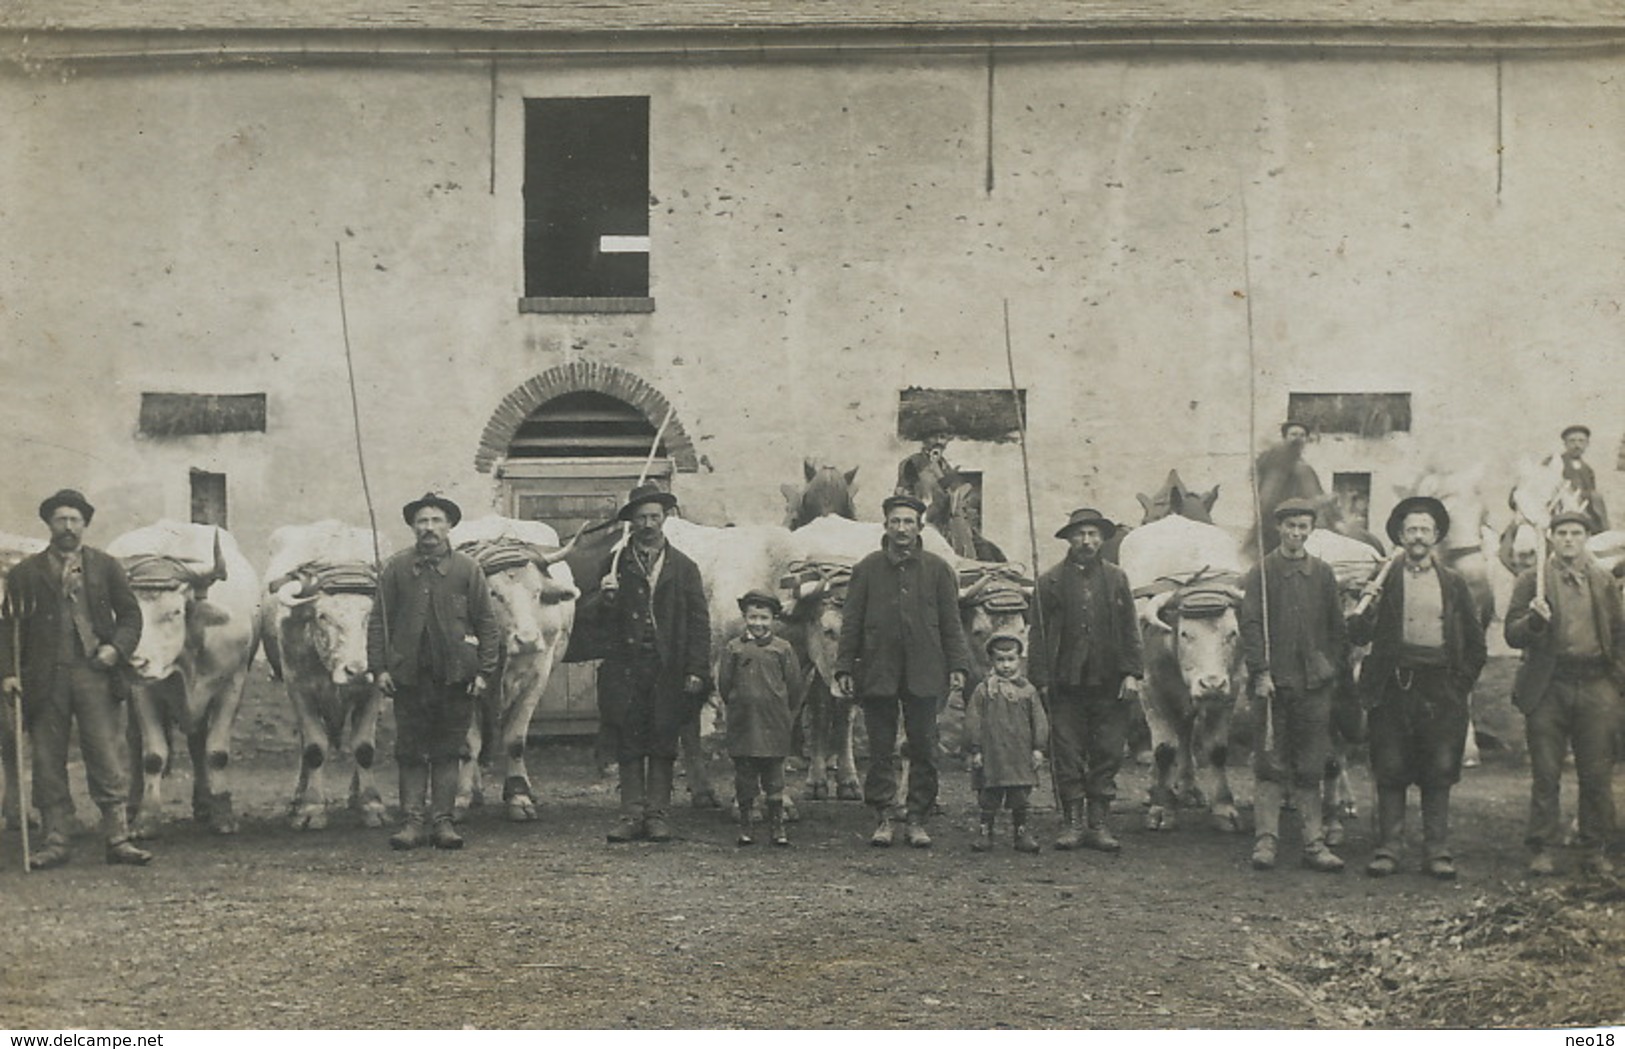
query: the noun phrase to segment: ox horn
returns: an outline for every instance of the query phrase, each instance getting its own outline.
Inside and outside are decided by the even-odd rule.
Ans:
[[[539,548],[534,550],[537,566],[545,570],[549,566],[566,559],[573,551],[587,526],[587,522],[583,522],[578,528],[568,543],[553,553],[542,553]]]
[[[225,581],[229,575],[223,551],[219,528],[215,528],[214,532],[212,568],[205,572],[189,568],[192,586],[200,591],[208,588],[212,583]]]
[[[1142,621],[1156,629],[1168,632],[1173,629],[1162,617],[1162,610],[1174,596],[1175,591],[1170,590],[1154,595],[1145,607],[1141,615]]]
[[[309,592],[310,578],[290,573],[277,581],[278,585],[274,592],[279,603],[288,608],[296,608],[314,601],[317,595]]]

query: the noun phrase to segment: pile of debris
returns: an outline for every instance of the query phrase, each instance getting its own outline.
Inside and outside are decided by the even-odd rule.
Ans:
[[[1394,929],[1378,917],[1336,930],[1328,941],[1324,922],[1295,936],[1289,957],[1276,957],[1276,970],[1296,983],[1301,995],[1319,1006],[1316,1012],[1350,1026],[1393,1028],[1516,1028],[1625,1025],[1625,884],[1614,878],[1552,885],[1509,885],[1503,895],[1477,897],[1466,911],[1434,918],[1414,928]]]

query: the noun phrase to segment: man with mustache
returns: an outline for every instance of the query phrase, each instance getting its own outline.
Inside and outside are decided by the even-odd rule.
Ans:
[[[1449,803],[1452,786],[1459,781],[1468,722],[1469,695],[1488,656],[1483,632],[1465,577],[1442,564],[1434,550],[1449,531],[1450,517],[1440,500],[1415,496],[1399,501],[1388,518],[1387,535],[1404,553],[1366,587],[1367,608],[1349,621],[1349,641],[1373,646],[1362,667],[1360,689],[1368,713],[1371,763],[1378,794],[1378,845],[1365,873],[1378,878],[1397,872],[1405,834],[1407,790],[1413,784],[1419,787],[1425,857],[1422,872],[1442,881],[1458,877],[1449,842]]]

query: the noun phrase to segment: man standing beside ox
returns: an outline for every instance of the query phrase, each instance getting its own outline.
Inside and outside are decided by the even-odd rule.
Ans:
[[[463,841],[451,822],[461,761],[469,757],[467,739],[476,701],[496,675],[501,637],[482,570],[470,556],[450,549],[449,532],[462,518],[458,505],[440,496],[428,494],[403,506],[403,516],[415,534],[415,548],[395,554],[384,566],[379,580],[378,601],[368,627],[369,662],[380,690],[393,697],[397,729],[396,753],[404,827],[389,840],[396,850],[412,849],[428,842],[441,849],[461,849]],[[431,803],[432,831],[425,835],[425,793]]]
[[[72,805],[67,767],[71,725],[76,721],[91,797],[101,811],[108,864],[146,865],[153,856],[129,841],[126,806],[128,788],[124,696],[118,668],[137,649],[142,629],[142,613],[120,562],[103,552],[81,541],[95,508],[78,491],[63,489],[40,504],[39,515],[51,531],[49,548],[18,563],[7,579],[4,621],[0,625],[0,686],[9,702],[23,701],[32,740],[34,800],[42,816],[45,842],[29,863],[36,870],[67,863]]]
[[[1365,610],[1348,622],[1351,643],[1372,645],[1361,669],[1360,688],[1369,716],[1369,745],[1378,798],[1378,845],[1365,873],[1378,877],[1396,873],[1403,844],[1407,790],[1413,783],[1419,788],[1425,856],[1423,872],[1442,881],[1458,876],[1449,843],[1449,803],[1452,786],[1459,781],[1469,717],[1469,696],[1487,657],[1483,630],[1465,577],[1440,563],[1434,551],[1449,531],[1450,518],[1441,501],[1418,495],[1399,501],[1389,516],[1386,534],[1404,553],[1399,563],[1386,565],[1366,589]]]
[[[1110,828],[1109,816],[1134,704],[1139,701],[1144,673],[1141,635],[1130,585],[1123,571],[1100,557],[1103,545],[1114,536],[1118,526],[1094,509],[1078,509],[1055,535],[1069,544],[1066,559],[1040,576],[1036,588],[1040,636],[1028,674],[1045,693],[1051,728],[1053,775],[1063,809],[1063,828],[1054,845],[1060,851],[1082,847],[1115,853],[1122,847]]]
[[[651,484],[635,488],[617,516],[630,524],[630,541],[606,562],[597,598],[581,614],[600,617],[609,649],[598,672],[598,697],[604,744],[618,762],[621,815],[606,837],[614,844],[640,839],[664,843],[673,837],[668,818],[679,735],[684,724],[698,713],[709,692],[711,621],[698,565],[666,540],[663,530],[667,514],[678,505],[675,497]]]
[[[1606,852],[1616,825],[1612,786],[1614,736],[1622,718],[1621,691],[1625,683],[1625,615],[1617,582],[1587,553],[1586,542],[1593,518],[1584,512],[1554,514],[1550,527],[1552,553],[1546,564],[1524,571],[1515,584],[1503,630],[1508,644],[1525,651],[1514,684],[1514,703],[1525,716],[1532,777],[1530,813],[1526,844],[1531,848],[1530,874],[1547,875],[1557,871],[1552,849],[1563,842],[1559,803],[1561,773],[1565,752],[1572,746],[1579,788],[1579,840],[1589,870],[1607,876],[1614,871]],[[1537,595],[1537,572],[1545,572],[1544,597]]]
[[[920,532],[925,505],[910,495],[894,495],[884,500],[885,532],[881,550],[867,555],[853,568],[838,646],[835,677],[841,695],[861,701],[871,756],[864,786],[865,802],[876,810],[877,826],[870,839],[874,846],[892,845],[893,833],[887,809],[895,799],[899,781],[895,749],[900,715],[907,735],[908,776],[905,839],[911,847],[926,848],[932,843],[925,824],[938,794],[938,710],[948,691],[964,688],[969,657],[958,608],[958,584],[953,569],[941,558],[922,549]]]

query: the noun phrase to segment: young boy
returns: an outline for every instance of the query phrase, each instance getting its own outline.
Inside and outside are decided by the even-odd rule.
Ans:
[[[740,812],[739,846],[753,844],[753,809],[759,786],[766,799],[770,841],[777,846],[790,845],[784,826],[784,764],[791,747],[792,709],[799,709],[803,682],[798,659],[788,642],[772,633],[773,621],[782,609],[777,598],[763,590],[752,590],[737,600],[745,621],[745,633],[727,643],[719,665],[719,692],[725,704],[729,755],[734,761],[736,799]]]
[[[978,793],[981,822],[979,837],[971,844],[974,851],[985,852],[992,848],[995,823],[1002,802],[1011,810],[1015,850],[1033,854],[1041,848],[1026,826],[1028,802],[1043,757],[1049,731],[1047,719],[1035,687],[1020,674],[1023,640],[1017,635],[1002,633],[991,636],[986,644],[994,672],[977,687],[966,709],[965,738],[971,761],[973,787]]]

